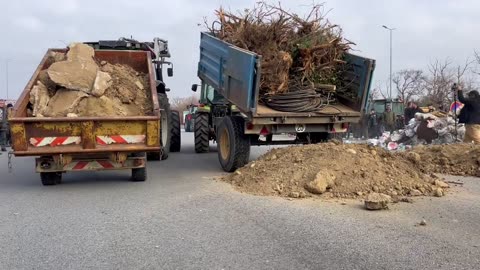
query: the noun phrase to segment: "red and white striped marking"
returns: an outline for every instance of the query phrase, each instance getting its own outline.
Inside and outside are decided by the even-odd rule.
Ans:
[[[146,136],[144,135],[116,135],[112,136],[96,136],[96,140],[97,144],[103,145],[116,144],[129,144],[140,143],[144,143],[145,141]]]
[[[64,166],[64,170],[70,171],[81,170],[97,170],[110,169],[114,169],[123,167],[122,163],[117,163],[106,160],[98,160],[94,161],[75,161],[68,164]]]
[[[81,136],[69,136],[67,137],[33,137],[29,140],[32,145],[36,147],[48,146],[52,146],[52,147],[64,145],[75,144],[80,144],[81,140]]]

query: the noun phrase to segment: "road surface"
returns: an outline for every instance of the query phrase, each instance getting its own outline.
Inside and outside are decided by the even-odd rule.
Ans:
[[[389,211],[371,212],[362,209],[360,201],[349,201],[344,204],[334,201],[312,200],[288,200],[280,198],[253,196],[236,192],[227,184],[211,179],[222,174],[215,152],[200,155],[194,154],[192,133],[183,133],[182,153],[171,155],[167,161],[150,163],[148,167],[148,181],[144,183],[128,182],[129,172],[106,172],[67,174],[62,185],[48,187],[41,186],[38,174],[33,173],[33,158],[14,158],[14,173],[8,174],[6,154],[0,156],[0,269],[480,269],[480,179],[462,177],[463,187],[457,187],[444,198],[418,198],[413,204],[403,203],[393,205]],[[253,148],[252,158],[256,158],[268,148]],[[422,219],[426,220],[428,226],[416,226]]]

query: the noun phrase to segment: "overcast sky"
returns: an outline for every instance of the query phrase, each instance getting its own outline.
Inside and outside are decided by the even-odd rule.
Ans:
[[[241,0],[168,0],[137,1],[127,0],[103,1],[79,0],[18,0],[16,1],[2,1],[0,12],[0,98],[6,98],[6,81],[5,62],[9,58],[9,96],[14,99],[20,94],[47,49],[51,47],[65,47],[65,43],[77,41],[93,41],[132,36],[139,40],[149,41],[156,37],[168,39],[175,68],[175,76],[167,81],[171,90],[171,95],[180,96],[187,96],[191,94],[190,85],[198,80],[196,76],[196,69],[198,58],[199,32],[205,29],[196,25],[202,23],[205,16],[212,16],[214,10],[221,5],[232,10],[237,10],[252,7],[255,1]],[[462,63],[468,57],[472,57],[474,49],[480,49],[480,1],[472,0],[455,1],[439,0],[400,0],[392,1],[370,0],[326,1],[326,10],[332,9],[327,17],[334,23],[341,25],[347,38],[355,42],[357,53],[377,60],[375,83],[384,85],[388,80],[389,64],[389,40],[388,31],[380,27],[384,24],[396,28],[394,32],[394,56],[393,67],[394,71],[407,68],[425,68],[432,59],[449,57],[453,62]],[[283,7],[303,15],[312,1],[301,1],[290,0],[282,2]]]

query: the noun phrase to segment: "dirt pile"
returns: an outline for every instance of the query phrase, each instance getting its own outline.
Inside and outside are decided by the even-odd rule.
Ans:
[[[48,69],[41,71],[37,82],[30,92],[30,105],[29,115],[36,117],[69,117],[92,116],[135,116],[150,115],[152,110],[149,75],[137,72],[129,66],[109,63],[105,61],[99,61],[94,58],[94,50],[87,45],[75,43],[70,46],[67,54],[55,52],[50,55],[47,61]]]
[[[407,158],[410,156],[415,155],[417,160],[414,165],[420,170],[424,172],[432,172],[451,175],[470,176],[480,176],[479,168],[480,166],[480,146],[472,144],[451,144],[449,145],[417,146],[410,151],[405,153],[401,153],[400,155]]]
[[[424,170],[420,169],[421,165],[417,153],[397,155],[380,148],[370,147],[366,145],[350,145],[332,143],[298,146],[276,149],[271,151],[232,174],[224,177],[225,181],[232,183],[238,190],[257,195],[273,195],[299,198],[320,195],[329,198],[364,198],[372,192],[390,195],[394,201],[406,196],[443,196],[448,186],[430,173],[426,174]]]

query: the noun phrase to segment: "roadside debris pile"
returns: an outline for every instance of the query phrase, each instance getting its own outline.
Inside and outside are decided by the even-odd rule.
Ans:
[[[362,145],[354,145],[336,144],[332,142],[323,144],[299,146],[294,146],[286,148],[274,149],[251,163],[224,178],[224,180],[231,183],[240,191],[258,195],[272,195],[299,198],[321,195],[326,198],[364,198],[373,192],[391,196],[393,201],[398,201],[407,196],[444,196],[448,185],[440,180],[430,172],[423,171],[418,153],[392,153],[384,149]]]
[[[68,117],[91,116],[138,116],[150,114],[153,108],[150,101],[149,80],[148,75],[139,73],[129,66],[125,65],[113,65],[104,61],[98,63],[94,57],[94,50],[90,46],[79,43],[74,43],[69,46],[69,50],[66,55],[59,52],[52,52],[48,60],[48,68],[40,72],[39,79],[33,87],[30,93],[30,105],[29,116],[38,117]]]
[[[261,71],[260,93],[262,97],[268,97],[289,92],[299,92],[307,91],[311,94],[318,94],[322,93],[324,98],[328,98],[330,92],[335,89],[335,85],[339,86],[339,78],[344,62],[343,57],[353,43],[343,38],[341,28],[337,25],[331,23],[324,17],[323,5],[314,5],[308,15],[304,17],[283,10],[280,4],[272,5],[259,1],[253,9],[247,9],[243,12],[232,13],[221,8],[215,11],[217,20],[211,25],[207,24],[208,30],[220,39],[240,47],[254,52],[262,56]]]
[[[407,158],[413,155],[418,162],[414,163],[416,167],[426,173],[432,172],[451,175],[468,176],[480,176],[480,146],[473,144],[460,144],[439,145],[423,146],[422,145],[414,147],[411,151],[398,154]]]
[[[455,119],[452,117],[438,117],[432,114],[426,113],[417,113],[414,119],[411,119],[408,125],[403,129],[392,133],[386,132],[378,139],[371,139],[367,141],[370,145],[383,147],[392,150],[404,150],[411,147],[408,146],[426,144],[447,144],[464,141],[463,140],[465,133],[465,128],[464,124],[458,124],[455,129]],[[455,140],[455,135],[457,135],[457,140]]]

